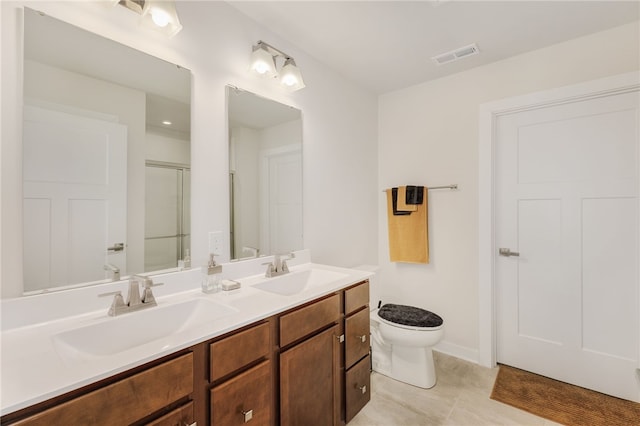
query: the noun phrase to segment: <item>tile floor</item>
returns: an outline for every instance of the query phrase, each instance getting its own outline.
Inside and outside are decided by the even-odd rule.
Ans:
[[[371,378],[372,395],[371,400],[353,420],[349,422],[349,426],[469,426],[549,426],[558,424],[490,399],[493,384],[498,370],[486,368],[457,358],[434,352],[438,380],[432,389],[422,389],[399,382],[374,372]]]

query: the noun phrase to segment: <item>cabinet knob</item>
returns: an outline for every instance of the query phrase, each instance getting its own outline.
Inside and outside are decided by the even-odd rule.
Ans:
[[[253,416],[253,410],[243,410],[242,412],[244,419],[244,423],[245,423],[249,422],[252,418]]]
[[[343,343],[345,338],[344,335],[345,334],[342,334],[338,336],[335,336],[337,339],[339,343]]]
[[[365,385],[363,385],[357,388],[363,393],[361,394],[366,394],[367,390],[367,386]]]
[[[362,341],[360,342],[365,343],[367,340],[367,335],[365,334],[366,335],[358,336],[358,338]]]

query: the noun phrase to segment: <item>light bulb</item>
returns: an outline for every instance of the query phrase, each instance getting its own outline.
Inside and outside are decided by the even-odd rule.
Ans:
[[[282,84],[289,87],[293,86],[297,84],[297,78],[294,76],[290,74],[282,77]]]
[[[257,73],[262,74],[264,74],[268,72],[269,70],[269,65],[264,62],[257,62],[254,67],[254,69]]]
[[[292,58],[287,58],[283,67],[280,74],[280,83],[285,87],[291,90],[298,90],[305,87],[300,71]]]
[[[274,57],[267,49],[264,45],[260,44],[254,46],[251,56],[250,70],[256,73],[262,77],[274,76],[277,74]]]
[[[168,13],[163,10],[156,9],[151,12],[151,17],[154,23],[158,26],[163,28],[167,26],[170,20]]]

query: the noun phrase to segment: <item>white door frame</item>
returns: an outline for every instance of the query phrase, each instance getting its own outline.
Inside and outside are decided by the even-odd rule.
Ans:
[[[484,366],[491,367],[496,366],[496,352],[495,277],[496,248],[494,239],[495,231],[495,195],[494,190],[495,168],[495,134],[497,118],[503,115],[546,107],[640,90],[640,72],[632,72],[587,82],[481,104],[479,110],[479,153],[478,176],[479,206],[478,262],[479,290],[479,342],[478,363]],[[640,165],[640,153],[638,153],[638,162]],[[640,175],[637,182],[640,188]]]

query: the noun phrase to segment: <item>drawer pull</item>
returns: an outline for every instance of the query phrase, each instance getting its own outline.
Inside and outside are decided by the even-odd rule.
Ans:
[[[244,417],[244,423],[246,423],[252,420],[253,414],[253,410],[249,410],[245,411],[243,409],[242,413]]]
[[[362,341],[360,342],[365,343],[367,340],[367,335],[365,334],[366,335],[358,336],[358,338]]]
[[[363,385],[357,388],[360,389],[362,393],[362,394],[366,394],[367,390],[367,386],[365,385]]]

